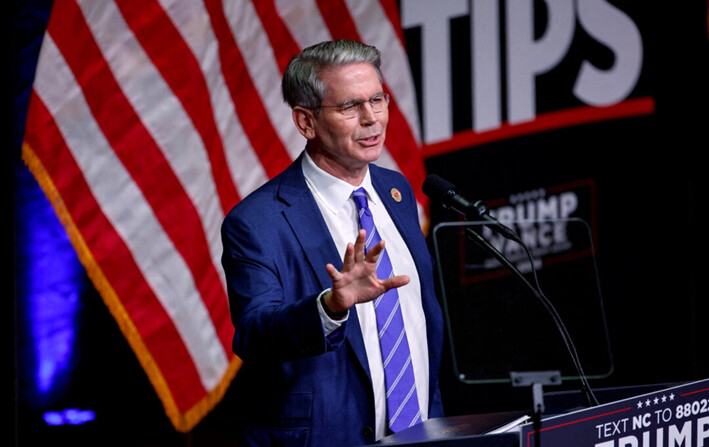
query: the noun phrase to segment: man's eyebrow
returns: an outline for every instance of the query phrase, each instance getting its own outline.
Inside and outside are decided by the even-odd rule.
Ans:
[[[359,104],[363,104],[365,102],[369,101],[373,98],[377,97],[379,95],[383,95],[384,91],[379,91],[371,96],[370,98],[366,99],[358,99],[352,98],[338,104],[337,105],[337,106],[344,107],[351,105]]]
[[[365,102],[365,100],[360,99],[356,99],[352,98],[354,99],[349,99],[338,104],[338,106],[344,107],[347,106]]]

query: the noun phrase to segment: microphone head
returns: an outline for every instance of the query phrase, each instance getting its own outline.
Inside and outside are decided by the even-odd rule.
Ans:
[[[450,198],[456,194],[456,189],[454,185],[435,174],[429,174],[425,180],[422,186],[423,193],[432,199],[442,202],[447,206]]]
[[[450,208],[460,213],[465,215],[471,205],[469,201],[457,193],[456,187],[451,183],[447,181],[435,174],[430,174],[425,180],[422,186],[423,192],[433,200],[440,202],[444,208]]]

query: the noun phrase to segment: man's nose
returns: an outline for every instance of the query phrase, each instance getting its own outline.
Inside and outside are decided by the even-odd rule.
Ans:
[[[360,121],[364,124],[370,124],[376,122],[379,118],[377,113],[375,113],[370,102],[366,101],[361,104],[359,112],[360,112]]]

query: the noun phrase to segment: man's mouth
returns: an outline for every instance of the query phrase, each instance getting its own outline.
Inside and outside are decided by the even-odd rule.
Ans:
[[[360,138],[358,141],[363,144],[368,145],[374,145],[378,142],[380,138],[380,134],[376,134],[368,137]]]

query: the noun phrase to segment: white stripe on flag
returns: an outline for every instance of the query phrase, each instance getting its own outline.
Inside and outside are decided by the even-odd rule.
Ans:
[[[279,14],[283,19],[286,25],[294,39],[302,49],[320,42],[332,39],[325,22],[317,5],[314,0],[303,0],[299,1],[285,0],[276,0],[276,8]]]

